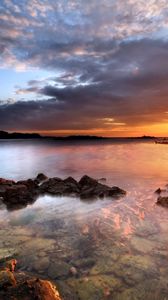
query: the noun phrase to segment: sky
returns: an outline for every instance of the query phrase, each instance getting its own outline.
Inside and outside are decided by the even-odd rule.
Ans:
[[[168,0],[162,0],[84,0],[0,0],[0,130],[26,132],[37,132],[47,135],[73,135],[84,134],[110,136],[139,136],[143,135],[168,136]]]

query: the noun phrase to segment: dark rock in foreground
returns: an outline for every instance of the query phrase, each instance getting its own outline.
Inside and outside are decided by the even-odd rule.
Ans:
[[[15,267],[17,262],[15,259],[11,259],[10,261],[4,262],[3,266],[0,267],[0,299],[3,300],[37,300],[35,299],[42,300],[61,300],[59,293],[56,288],[50,281],[38,279],[38,278],[31,277],[22,272],[14,272]]]
[[[57,177],[49,178],[45,174],[39,173],[35,179],[21,180],[17,182],[10,180],[0,179],[0,198],[2,202],[6,205],[9,210],[22,208],[29,204],[33,203],[39,195],[50,194],[56,196],[75,196],[84,199],[105,198],[103,197],[114,198],[118,198],[126,195],[126,192],[118,187],[110,187],[86,175],[85,174],[78,183],[74,178],[70,177],[63,179]]]

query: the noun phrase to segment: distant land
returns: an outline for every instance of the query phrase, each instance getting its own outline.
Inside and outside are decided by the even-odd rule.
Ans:
[[[36,133],[23,133],[15,132],[11,133],[4,131],[0,131],[0,139],[45,139],[64,140],[84,140],[82,141],[89,140],[101,140],[120,139],[147,139],[145,140],[152,139],[156,139],[156,137],[152,136],[144,135],[140,137],[123,137],[125,138],[119,137],[104,137],[100,136],[84,135],[79,135],[61,136],[41,136],[40,134]]]

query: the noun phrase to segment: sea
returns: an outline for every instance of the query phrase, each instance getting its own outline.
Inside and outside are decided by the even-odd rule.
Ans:
[[[18,271],[49,280],[55,283],[63,300],[168,300],[168,209],[155,204],[158,196],[155,192],[159,187],[167,190],[168,178],[168,144],[156,144],[153,140],[133,139],[125,139],[70,141],[62,141],[42,139],[24,140],[19,140],[0,140],[0,177],[8,179],[19,180],[33,178],[39,173],[43,173],[50,177],[59,177],[64,179],[70,175],[77,180],[86,174],[110,186],[117,186],[127,191],[126,196],[120,199],[91,199],[83,200],[73,197],[55,197],[47,195],[39,197],[34,203],[23,208],[8,211],[4,204],[0,202],[0,259],[7,257],[15,257],[18,262]]]

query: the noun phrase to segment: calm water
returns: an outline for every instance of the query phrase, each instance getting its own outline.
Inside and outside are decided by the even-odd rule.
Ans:
[[[98,178],[105,177],[109,185],[116,185],[127,190],[127,196],[120,200],[81,201],[75,198],[65,197],[41,197],[32,205],[20,210],[8,212],[2,204],[0,207],[0,257],[15,255],[18,259],[20,269],[56,282],[64,300],[102,300],[106,299],[121,300],[168,300],[168,209],[155,205],[156,199],[154,192],[159,186],[164,187],[168,182],[168,146],[151,143],[131,142],[64,144],[53,142],[23,141],[0,141],[0,177],[11,178],[16,180],[36,176],[37,173],[42,172],[49,176],[58,176],[64,178],[70,175],[77,179],[86,174]],[[78,273],[73,276],[70,271],[73,266]]]

